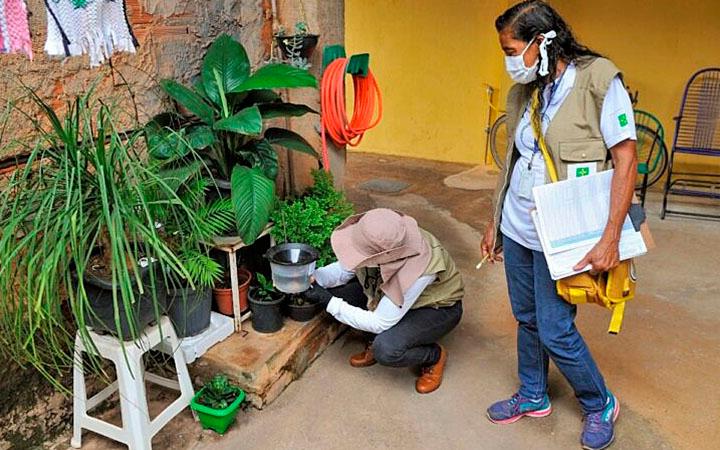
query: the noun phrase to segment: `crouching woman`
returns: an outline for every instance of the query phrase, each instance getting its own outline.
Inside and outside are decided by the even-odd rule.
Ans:
[[[394,367],[421,366],[421,375],[416,381],[416,391],[422,394],[434,392],[441,384],[448,354],[446,349],[436,342],[458,324],[462,315],[463,280],[450,255],[432,234],[420,228],[415,219],[389,209],[374,209],[366,213],[350,217],[332,233],[331,242],[338,261],[316,270],[314,274],[314,284],[304,296],[321,304],[339,321],[374,337],[364,351],[351,357],[350,364],[354,367],[366,367],[377,363]]]

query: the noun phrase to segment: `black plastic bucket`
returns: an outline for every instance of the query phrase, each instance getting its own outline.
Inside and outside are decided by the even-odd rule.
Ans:
[[[150,271],[144,267],[140,272],[145,292],[141,295],[137,289],[133,290],[135,301],[130,305],[132,322],[128,320],[126,305],[121,298],[120,288],[108,280],[98,277],[87,271],[84,275],[84,287],[88,300],[85,311],[85,320],[87,325],[97,331],[119,336],[126,340],[134,339],[131,331],[133,327],[138,334],[158,317],[164,313],[165,307],[165,289],[160,276],[156,276],[154,281],[155,293],[154,299],[151,290]],[[117,292],[118,313],[119,329],[115,321],[115,310],[113,296],[113,291]],[[74,288],[78,285],[76,280]]]
[[[177,335],[181,338],[194,336],[204,331],[210,326],[212,303],[212,292],[210,288],[205,288],[198,290],[194,290],[190,288],[180,288],[182,289],[168,290],[167,294],[168,314],[175,328]]]
[[[252,325],[255,331],[262,333],[273,333],[280,330],[283,325],[283,317],[281,311],[281,306],[285,296],[279,294],[276,299],[269,301],[259,301],[255,299],[255,289],[251,288],[248,294],[248,299],[252,313]]]
[[[289,317],[293,320],[301,322],[306,322],[311,320],[319,313],[320,309],[317,304],[311,303],[306,303],[303,305],[296,305],[291,303],[287,305],[287,309]]]

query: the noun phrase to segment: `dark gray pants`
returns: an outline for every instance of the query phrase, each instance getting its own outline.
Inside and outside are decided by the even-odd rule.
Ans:
[[[454,306],[441,308],[420,308],[411,310],[393,327],[375,336],[372,344],[373,354],[376,361],[382,365],[397,367],[424,366],[436,363],[440,355],[440,351],[436,341],[451,331],[460,321],[462,314],[462,302],[458,301]],[[356,279],[347,284],[330,290],[334,296],[339,297],[354,306],[367,309],[367,299],[360,284]]]

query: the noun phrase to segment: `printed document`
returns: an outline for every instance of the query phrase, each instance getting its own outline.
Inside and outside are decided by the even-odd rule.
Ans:
[[[551,274],[552,278],[556,280],[589,270],[590,266],[575,272],[573,268],[593,247],[600,240],[609,216],[611,183],[613,171],[609,170],[586,176],[534,187],[533,191],[536,207],[532,215]],[[635,230],[629,217],[626,216],[622,231],[619,250],[621,261],[645,254],[647,250],[640,232]]]

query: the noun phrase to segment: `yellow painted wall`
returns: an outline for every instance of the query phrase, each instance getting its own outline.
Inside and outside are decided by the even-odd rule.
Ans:
[[[346,20],[346,46],[348,53],[371,53],[370,65],[381,87],[384,103],[384,117],[379,125],[367,133],[359,149],[364,151],[457,162],[480,163],[485,150],[485,130],[488,112],[485,82],[497,86],[504,73],[501,54],[493,24],[495,17],[502,12],[505,3],[494,0],[345,0]]]
[[[677,115],[685,84],[694,72],[703,67],[720,67],[720,0],[605,0],[599,1],[553,0],[552,3],[572,27],[575,34],[582,42],[613,60],[623,72],[626,84],[633,90],[639,90],[639,101],[637,107],[653,113],[660,119],[666,129],[666,143],[669,149],[672,144],[675,123],[672,118]],[[686,158],[688,162],[710,161],[706,159]]]
[[[501,89],[497,104],[503,105],[510,82],[505,72],[494,26],[494,18],[515,1],[509,0],[346,0],[346,45],[349,53],[370,52],[372,68],[380,84],[385,102],[385,115],[379,127],[368,132],[359,149],[363,151],[479,164],[484,156],[488,110],[485,82]],[[638,108],[655,113],[665,125],[668,147],[672,142],[674,123],[685,82],[698,68],[720,65],[720,0],[550,0],[571,26],[581,41],[612,59],[623,70],[626,83],[634,90],[640,91]]]

